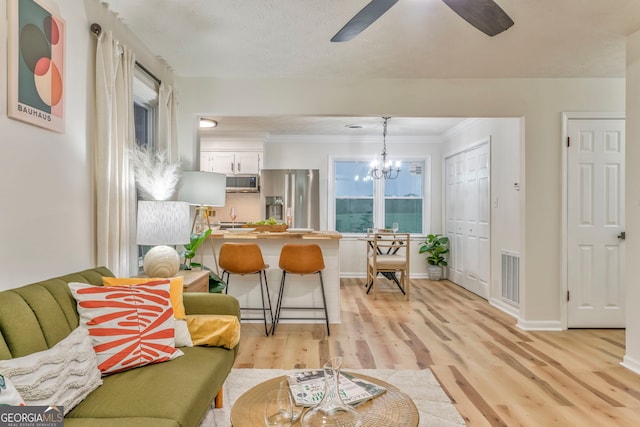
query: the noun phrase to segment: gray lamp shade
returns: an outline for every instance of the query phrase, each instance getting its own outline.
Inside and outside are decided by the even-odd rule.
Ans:
[[[161,245],[174,245],[190,243],[190,232],[191,228],[190,213],[190,207],[189,203],[181,201],[138,201],[137,229],[137,234],[136,243],[139,245],[146,245],[150,246]]]
[[[219,173],[199,171],[183,171],[181,179],[181,184],[178,190],[177,200],[188,202],[193,205],[200,205],[216,207],[221,207],[225,205],[226,199],[226,175]]]

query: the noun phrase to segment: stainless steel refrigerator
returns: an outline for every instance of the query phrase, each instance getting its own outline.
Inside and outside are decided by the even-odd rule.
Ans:
[[[287,212],[291,211],[291,228],[307,228],[318,230],[320,225],[319,216],[319,171],[315,169],[263,169],[261,173],[260,190],[262,207],[265,220],[272,217],[280,221],[287,221]]]

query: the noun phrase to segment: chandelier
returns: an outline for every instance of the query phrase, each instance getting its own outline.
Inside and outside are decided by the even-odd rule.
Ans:
[[[383,150],[381,154],[381,162],[377,159],[372,161],[370,164],[371,168],[369,172],[370,176],[374,179],[393,179],[397,178],[401,170],[400,168],[401,162],[399,161],[394,162],[390,160],[387,160],[386,137],[387,131],[387,122],[390,117],[383,117]]]

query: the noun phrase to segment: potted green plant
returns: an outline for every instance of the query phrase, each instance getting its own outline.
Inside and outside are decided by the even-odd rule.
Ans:
[[[198,234],[191,234],[190,243],[184,245],[184,249],[181,253],[185,260],[186,261],[179,267],[184,270],[190,270],[194,267],[200,267],[205,270],[209,270],[209,292],[214,293],[221,293],[226,286],[223,280],[209,268],[193,261],[193,260],[200,245],[208,238],[211,233],[211,229],[208,229]]]
[[[446,236],[435,234],[429,234],[425,242],[421,243],[419,250],[419,254],[427,253],[428,255],[426,259],[428,264],[428,276],[430,280],[440,280],[443,275],[443,267],[447,267],[447,261],[445,256],[449,251],[449,240]]]

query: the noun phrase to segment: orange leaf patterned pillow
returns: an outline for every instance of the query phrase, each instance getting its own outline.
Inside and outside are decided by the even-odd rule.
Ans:
[[[103,375],[110,374],[149,364],[167,361],[183,355],[181,351],[175,348],[174,333],[174,320],[169,293],[169,280],[161,280],[133,286],[95,286],[82,283],[68,283],[72,293],[76,300],[81,325],[87,328],[98,359],[98,367]]]

